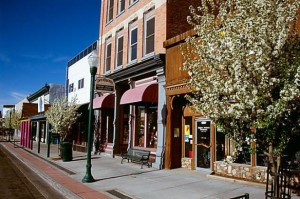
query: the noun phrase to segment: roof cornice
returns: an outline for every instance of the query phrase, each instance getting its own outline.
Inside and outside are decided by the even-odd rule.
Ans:
[[[38,98],[39,97],[49,92],[50,86],[48,84],[44,84],[46,85],[34,93],[28,96],[27,99],[30,103],[31,102]]]

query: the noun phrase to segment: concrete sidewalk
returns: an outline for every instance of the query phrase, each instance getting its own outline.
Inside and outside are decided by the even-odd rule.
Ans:
[[[81,181],[85,174],[86,168],[86,154],[79,152],[73,152],[73,161],[68,162],[64,162],[59,159],[57,145],[51,145],[50,158],[46,158],[47,152],[47,145],[42,143],[39,155],[36,143],[32,150],[19,148],[15,148],[13,144],[8,142],[2,142],[1,144],[22,161],[42,176],[45,180],[62,193],[68,198],[136,198],[145,199],[162,198],[182,199],[180,198],[198,199],[202,198],[209,199],[226,199],[249,193],[251,199],[260,199],[264,198],[265,185],[245,182],[240,182],[223,178],[214,177],[205,172],[199,171],[193,171],[186,169],[160,170],[145,167],[141,169],[139,164],[129,163],[125,162],[121,164],[121,158],[117,156],[115,158],[107,157],[103,154],[99,155],[92,155],[92,174],[96,182],[90,183],[82,183]],[[296,195],[292,198],[299,198]]]

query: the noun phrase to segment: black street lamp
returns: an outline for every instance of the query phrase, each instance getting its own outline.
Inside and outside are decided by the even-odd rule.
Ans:
[[[89,112],[88,131],[88,135],[87,152],[87,156],[86,173],[83,179],[82,178],[82,182],[86,183],[93,182],[95,181],[91,173],[91,166],[92,168],[91,161],[91,152],[92,128],[92,122],[93,104],[94,92],[95,76],[97,71],[98,61],[99,63],[99,58],[97,54],[97,51],[93,51],[89,57],[88,58],[88,62],[90,66],[91,79],[90,88],[90,99]]]

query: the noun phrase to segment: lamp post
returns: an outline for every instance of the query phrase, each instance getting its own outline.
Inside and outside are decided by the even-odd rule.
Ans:
[[[12,112],[12,108],[9,113],[10,113],[9,122],[9,141],[11,141],[11,130],[12,132],[11,127],[11,122]]]
[[[99,58],[96,51],[94,50],[88,58],[88,62],[90,66],[91,79],[90,88],[90,102],[89,111],[88,130],[88,135],[87,152],[87,156],[86,173],[83,179],[82,178],[82,182],[86,183],[93,182],[95,181],[91,173],[91,166],[92,168],[91,161],[91,152],[92,128],[92,120],[93,106],[94,90],[95,76],[97,71],[98,61],[99,63]]]

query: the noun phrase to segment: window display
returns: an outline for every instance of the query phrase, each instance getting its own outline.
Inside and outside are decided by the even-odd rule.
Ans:
[[[147,107],[143,105],[138,105],[140,106],[136,106],[136,111],[135,130],[135,146],[142,147],[152,148],[156,148],[157,146],[157,108],[156,106],[152,107]]]

